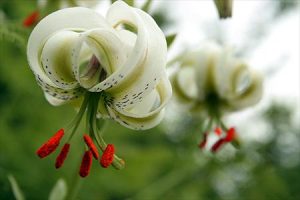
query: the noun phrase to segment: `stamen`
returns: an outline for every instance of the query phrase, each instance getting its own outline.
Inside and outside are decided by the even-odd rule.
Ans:
[[[37,150],[36,154],[41,158],[43,158],[47,156],[56,150],[56,149],[59,145],[59,143],[62,138],[64,134],[64,129],[61,129],[54,135],[45,143]]]
[[[89,151],[86,151],[83,157],[80,168],[79,174],[81,177],[85,177],[89,174],[92,164],[92,155],[93,157],[91,150],[87,150]]]
[[[220,139],[212,146],[211,150],[214,154],[215,153],[221,148],[221,145],[222,147],[225,142],[226,142],[225,139],[222,138]]]
[[[29,27],[36,23],[37,22],[39,17],[39,12],[37,11],[35,11],[33,12],[24,19],[23,24],[24,27]]]
[[[223,139],[227,142],[230,142],[234,139],[235,135],[235,130],[232,126],[227,132],[226,137]]]
[[[70,148],[70,144],[68,143],[66,143],[63,147],[60,153],[56,159],[55,167],[58,169],[59,168],[63,165],[64,161],[66,158],[68,154]]]
[[[207,132],[205,132],[203,136],[203,139],[198,146],[199,146],[199,148],[203,149],[205,146],[207,142]]]
[[[108,144],[104,152],[103,153],[103,154],[100,161],[101,166],[105,168],[109,167],[112,162],[113,162],[115,149],[114,148],[113,144]]]
[[[222,133],[222,129],[220,127],[216,127],[214,131],[216,134],[216,135],[220,136]]]
[[[89,135],[85,134],[84,136],[84,140],[87,145],[91,151],[95,159],[98,160],[99,156],[98,150],[97,149],[95,145],[96,144],[94,144],[92,139]]]

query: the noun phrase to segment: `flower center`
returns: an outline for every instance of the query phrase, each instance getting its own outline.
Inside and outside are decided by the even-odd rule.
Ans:
[[[80,67],[80,80],[84,85],[84,87],[88,88],[93,86],[100,82],[101,82],[106,79],[107,75],[108,75],[106,70],[101,63],[97,57],[93,54],[92,55],[89,61],[87,62],[83,62]]]

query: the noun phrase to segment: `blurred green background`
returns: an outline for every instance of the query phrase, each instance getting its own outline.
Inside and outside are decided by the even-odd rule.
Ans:
[[[285,77],[288,83],[285,87],[294,87],[296,92],[294,96],[279,94],[276,98],[268,93],[263,97],[269,101],[264,101],[254,109],[250,109],[251,114],[247,115],[244,121],[234,121],[234,125],[240,128],[246,136],[242,138],[242,147],[231,156],[221,155],[214,157],[201,153],[197,146],[201,136],[199,125],[204,119],[193,118],[184,112],[175,111],[170,107],[165,120],[159,127],[150,130],[139,132],[127,129],[111,121],[105,132],[106,141],[115,144],[118,154],[126,160],[126,166],[125,170],[117,171],[112,168],[104,169],[94,160],[90,176],[81,180],[77,198],[85,200],[146,199],[172,199],[176,200],[217,199],[300,199],[300,157],[299,96],[299,73],[295,82],[289,82],[289,77]],[[9,173],[14,176],[26,199],[38,200],[47,198],[54,185],[59,178],[66,180],[69,191],[74,185],[83,151],[82,135],[78,134],[72,142],[71,151],[63,167],[59,170],[54,169],[54,165],[56,153],[41,161],[35,154],[36,149],[55,132],[60,128],[70,122],[75,115],[73,108],[69,106],[53,107],[47,103],[28,66],[26,56],[26,41],[32,29],[22,27],[22,20],[39,7],[35,0],[0,0],[0,200],[15,199],[8,177]],[[263,18],[255,33],[249,36],[256,39],[257,44],[261,43],[270,34],[270,26],[296,10],[300,6],[296,1],[267,1],[272,18]],[[151,13],[165,32],[176,30],[180,27],[176,22],[176,17],[171,17],[183,4],[188,5],[183,1],[154,1]],[[271,62],[272,68],[265,69],[267,82],[272,77],[283,64],[279,62],[278,66]],[[42,13],[48,13],[61,7],[59,1],[55,0],[44,9]],[[244,42],[245,51],[255,51],[250,38]],[[210,3],[215,22],[217,18],[212,2],[204,1],[205,4]],[[97,5],[98,1],[84,1],[80,3],[89,3],[93,6]],[[222,42],[225,37],[219,37],[217,33],[213,38]],[[277,90],[267,83],[266,90]],[[84,133],[84,123],[77,133]],[[206,22],[208,29],[212,28],[211,22]],[[108,2],[99,1],[103,6],[107,6]],[[299,31],[299,24],[294,27],[294,31]],[[298,66],[293,66],[299,69],[299,54],[297,54]],[[176,52],[176,43],[171,50]],[[203,9],[199,3],[199,13]],[[165,14],[164,9],[168,10],[170,14]],[[258,5],[260,1],[252,1]],[[179,37],[177,44],[181,44]],[[299,8],[297,16],[299,21]],[[243,54],[243,48],[239,51]],[[299,44],[299,34],[297,39]]]

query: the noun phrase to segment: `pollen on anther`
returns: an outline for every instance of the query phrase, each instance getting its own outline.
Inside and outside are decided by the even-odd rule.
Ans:
[[[222,133],[222,129],[220,127],[216,127],[214,131],[216,135],[220,136]]]
[[[70,144],[68,143],[66,143],[63,147],[60,153],[56,159],[55,167],[58,169],[59,168],[63,165],[64,161],[66,158],[68,154],[70,148]]]
[[[36,153],[41,158],[43,158],[47,156],[56,150],[56,149],[59,145],[60,141],[62,138],[64,134],[64,129],[59,129],[61,130],[57,131],[55,135],[54,135],[38,149]]]
[[[33,25],[38,21],[39,17],[39,12],[37,11],[35,11],[33,12],[24,19],[23,24],[24,27],[29,27]]]
[[[91,151],[89,150],[85,152],[81,163],[79,174],[81,177],[85,177],[89,174],[92,164],[92,156],[93,156]]]
[[[96,144],[94,144],[92,139],[89,135],[85,134],[84,136],[84,140],[87,145],[91,151],[93,155],[93,156],[97,161],[99,157],[98,149],[97,151],[97,149],[95,145]]]
[[[230,142],[234,139],[235,135],[235,130],[232,126],[227,132],[226,137],[223,139],[227,142]]]
[[[213,153],[217,152],[226,141],[224,141],[226,140],[222,138],[220,139],[212,146],[211,150]]]
[[[104,151],[100,161],[101,166],[105,168],[109,167],[113,161],[114,157],[114,154],[115,150],[113,145],[112,144],[108,144],[105,150]]]

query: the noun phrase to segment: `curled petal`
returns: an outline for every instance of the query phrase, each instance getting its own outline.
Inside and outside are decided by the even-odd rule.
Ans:
[[[108,78],[121,79],[117,76],[125,77],[121,80],[119,80],[118,84],[107,90],[114,98],[114,104],[122,104],[123,109],[133,107],[136,102],[141,100],[133,97],[138,94],[142,98],[146,97],[156,86],[161,78],[166,76],[165,71],[167,47],[164,35],[153,19],[146,13],[138,9],[132,8],[126,5],[124,2],[118,1],[112,5],[107,15],[107,19],[114,28],[122,23],[129,24],[137,30],[137,35],[135,44],[124,65],[117,71],[118,73],[113,74]],[[124,99],[129,99],[129,101],[124,101]]]
[[[30,36],[28,41],[27,52],[28,61],[31,69],[35,75],[38,82],[45,92],[50,91],[49,95],[56,97],[58,97],[62,100],[67,100],[78,96],[77,94],[73,95],[62,95],[66,90],[61,89],[53,79],[54,77],[49,78],[49,73],[47,74],[44,69],[45,65],[41,63],[41,59],[40,55],[44,55],[46,60],[47,55],[54,56],[52,60],[54,64],[57,56],[59,57],[59,54],[53,54],[52,45],[60,40],[64,35],[57,32],[68,30],[76,32],[81,32],[86,30],[95,28],[108,27],[108,25],[103,18],[95,12],[91,12],[91,9],[77,7],[75,8],[70,8],[57,11],[49,15],[40,21],[37,25],[33,30]],[[45,50],[49,53],[43,53],[44,44],[48,44]],[[69,49],[64,53],[71,54],[71,48],[67,48]],[[51,40],[52,36],[56,36],[57,39]],[[53,65],[54,69],[57,68]],[[74,91],[70,91],[71,93]]]
[[[134,129],[148,129],[153,127],[157,125],[161,121],[164,114],[164,110],[163,109],[169,100],[171,96],[172,92],[170,84],[167,79],[163,79],[156,88],[159,100],[155,108],[151,110],[145,110],[147,105],[149,106],[149,102],[145,99],[145,101],[140,104],[136,104],[140,108],[133,108],[130,110],[119,109],[118,105],[112,109],[109,105],[107,108],[109,113],[113,119],[121,124],[126,127]],[[152,98],[155,97],[151,95],[147,98]]]
[[[241,109],[246,107],[254,105],[259,102],[259,101],[262,97],[263,91],[263,80],[262,76],[258,73],[253,71],[251,71],[251,82],[246,90],[240,95],[230,101],[231,106],[236,109]]]
[[[123,79],[124,75],[120,74],[115,78],[111,78],[117,73],[116,70],[124,64],[126,55],[124,52],[126,45],[122,43],[117,34],[116,31],[111,28],[103,28],[99,29],[94,29],[87,31],[81,35],[79,41],[74,49],[74,53],[72,59],[73,71],[75,75],[77,80],[81,86],[88,89],[92,92],[99,92],[108,89],[119,83],[119,79]],[[82,49],[84,48],[84,44],[88,48],[89,48],[99,61],[100,65],[97,70],[94,76],[86,80],[82,79],[80,73],[81,59]],[[100,73],[105,73],[107,78],[99,83],[99,79]],[[95,82],[93,78],[97,80]],[[102,72],[101,70],[105,70]]]

